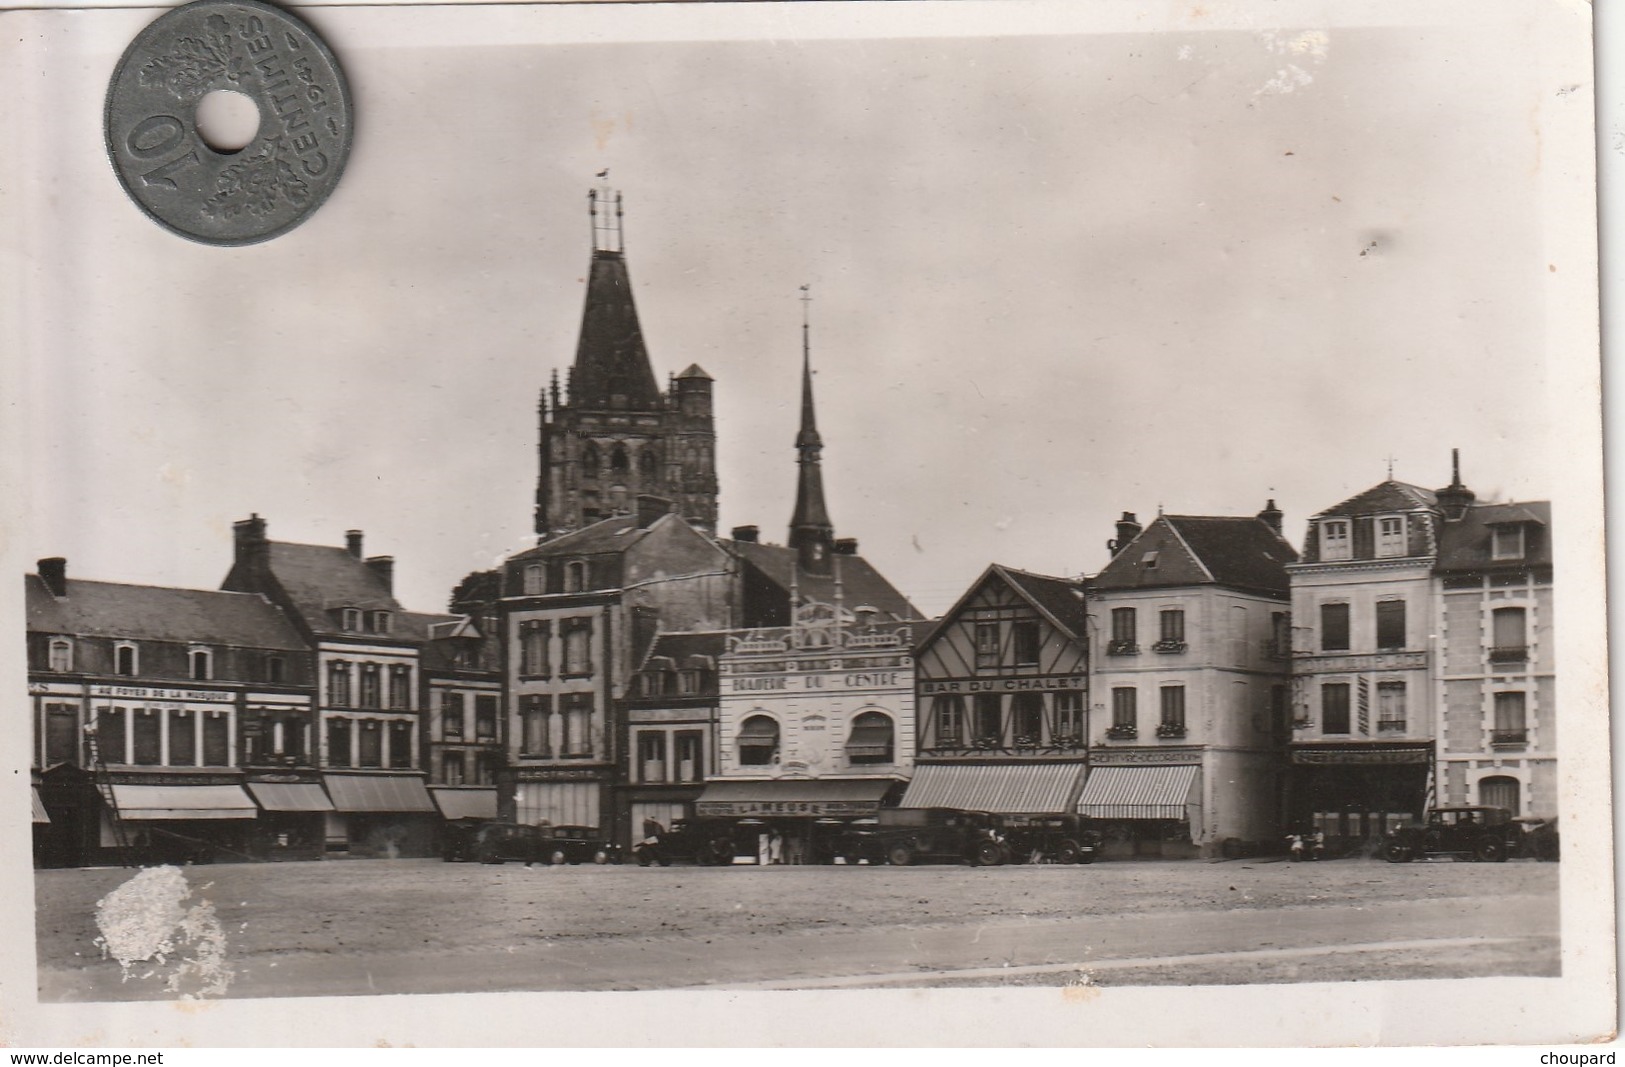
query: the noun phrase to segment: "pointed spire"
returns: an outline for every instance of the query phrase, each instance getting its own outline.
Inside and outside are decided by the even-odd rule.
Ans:
[[[570,380],[570,403],[573,407],[595,410],[659,410],[663,402],[643,339],[624,255],[621,195],[608,189],[595,189],[588,195],[594,242],[581,330]]]
[[[834,540],[834,532],[825,505],[821,474],[821,439],[816,428],[810,364],[809,285],[801,288],[803,307],[803,370],[801,423],[796,440],[799,472],[796,504],[790,526],[789,545],[797,550],[799,565],[810,573],[829,573],[829,560]]]

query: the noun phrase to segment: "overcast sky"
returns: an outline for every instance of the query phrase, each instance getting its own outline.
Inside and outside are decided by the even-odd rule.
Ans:
[[[1551,352],[1549,287],[1565,280],[1550,251],[1552,145],[1542,110],[1566,107],[1559,75],[1534,63],[1486,61],[1516,51],[1523,28],[1505,19],[1398,29],[1296,27],[798,42],[791,19],[767,41],[533,45],[544,15],[498,28],[465,9],[460,34],[491,45],[424,48],[430,14],[393,11],[395,37],[378,9],[318,9],[310,15],[341,55],[357,101],[356,147],[338,191],[308,223],[284,237],[243,250],[193,246],[150,223],[124,198],[101,149],[101,97],[117,53],[150,12],[110,13],[95,32],[66,12],[42,21],[42,64],[81,72],[49,82],[51,122],[34,131],[49,208],[26,219],[25,244],[52,252],[27,270],[23,373],[29,480],[25,559],[64,554],[72,577],[216,587],[230,566],[232,521],[259,512],[275,539],[342,545],[346,528],[364,529],[368,553],[396,556],[397,593],[410,609],[440,611],[458,578],[532,544],[537,392],[573,359],[590,248],[585,195],[603,166],[625,197],[626,255],[657,379],[697,362],[716,379],[721,530],[749,522],[782,543],[794,500],[801,284],[812,285],[813,357],[827,496],[834,525],[928,614],[941,613],[991,561],[1055,575],[1100,570],[1118,513],[1254,514],[1273,495],[1297,545],[1305,518],[1386,477],[1443,486],[1453,445],[1481,498],[1551,498],[1560,451],[1551,444],[1553,421],[1597,414],[1551,388]]]

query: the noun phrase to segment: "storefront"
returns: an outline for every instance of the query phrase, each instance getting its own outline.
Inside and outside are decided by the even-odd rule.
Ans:
[[[353,857],[403,858],[433,856],[440,817],[421,776],[388,774],[327,774],[323,775],[323,783],[334,808],[326,814],[325,846],[328,852],[345,853]]]
[[[262,774],[251,776],[245,787],[261,811],[251,836],[249,851],[257,858],[274,861],[323,858],[324,852],[324,834],[327,814],[336,810],[316,776]]]
[[[1137,751],[1127,749],[1096,753],[1077,804],[1077,812],[1099,821],[1105,837],[1106,858],[1147,857],[1186,858],[1198,855],[1197,841],[1202,835],[1202,783],[1199,751],[1170,749]]]
[[[500,790],[498,797],[501,808],[511,804],[511,821],[527,825],[582,826],[603,829],[603,797],[606,787],[606,772],[595,768],[521,768],[511,773],[515,776],[513,790]]]
[[[729,780],[709,782],[694,805],[696,818],[722,820],[733,826],[737,863],[817,863],[826,861],[825,840],[859,819],[874,819],[885,801],[900,789],[901,783],[887,779],[781,779],[773,780]]]
[[[1433,763],[1432,742],[1381,744],[1362,743],[1296,745],[1292,750],[1287,805],[1287,827],[1298,832],[1323,831],[1330,847],[1339,850],[1376,844],[1395,826],[1422,819],[1427,806]]]
[[[113,784],[111,790],[127,843],[140,861],[181,863],[248,858],[248,837],[259,811],[240,784]],[[101,822],[101,846],[117,847],[116,831],[105,810]]]
[[[980,764],[950,763],[917,765],[899,806],[909,808],[935,807],[1009,814],[1056,814],[1073,812],[1086,768],[1080,760],[1048,763],[996,763]]]

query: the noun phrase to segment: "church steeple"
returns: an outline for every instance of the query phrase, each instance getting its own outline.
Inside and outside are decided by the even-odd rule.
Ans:
[[[810,344],[809,287],[801,286],[803,308],[803,369],[801,423],[796,439],[798,458],[798,481],[796,505],[790,524],[788,545],[797,550],[799,567],[810,573],[826,574],[831,571],[830,557],[834,544],[834,532],[825,504],[821,473],[821,457],[822,443],[816,427],[810,364]]]
[[[589,211],[592,227],[593,245],[582,324],[572,375],[570,403],[578,409],[609,410],[660,410],[662,399],[641,332],[624,255],[623,211],[621,194],[603,187],[589,192]]]

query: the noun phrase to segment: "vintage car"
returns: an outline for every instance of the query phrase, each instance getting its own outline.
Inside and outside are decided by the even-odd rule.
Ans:
[[[542,853],[545,861],[554,865],[587,863],[606,864],[623,862],[624,854],[619,844],[605,840],[598,827],[564,825],[541,827],[546,843]]]
[[[442,859],[447,862],[470,862],[475,860],[477,855],[477,840],[479,832],[483,826],[487,825],[488,820],[465,819],[449,822],[442,828],[440,838]]]
[[[512,860],[524,862],[527,866],[540,862],[548,862],[552,849],[550,832],[553,828],[547,825],[531,825],[500,822],[487,822],[476,830],[473,842],[474,857],[482,864],[499,864]]]
[[[645,837],[634,846],[633,855],[640,866],[668,866],[675,862],[686,862],[701,865],[730,865],[736,853],[735,829],[732,823],[725,820],[676,820],[670,828]]]
[[[1381,852],[1388,862],[1398,863],[1435,856],[1465,857],[1484,862],[1500,862],[1521,851],[1523,831],[1505,808],[1476,806],[1435,808],[1429,811],[1425,823],[1399,826],[1390,833]]]
[[[993,817],[995,827],[1003,837],[1009,853],[1009,862],[1091,863],[1102,854],[1103,833],[1094,827],[1088,817],[1075,814],[998,814]]]
[[[1008,862],[1011,854],[990,814],[943,808],[892,808],[879,810],[875,824],[849,829],[832,840],[829,848],[848,862],[887,863],[900,866],[931,862],[968,863],[978,866],[993,866]]]

